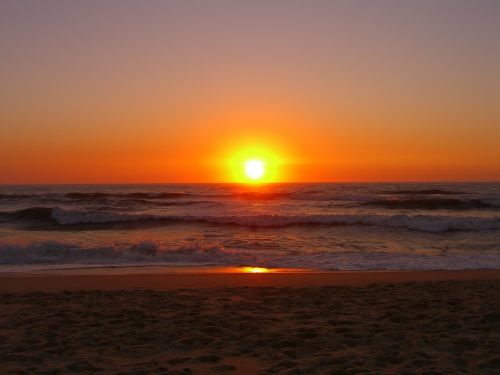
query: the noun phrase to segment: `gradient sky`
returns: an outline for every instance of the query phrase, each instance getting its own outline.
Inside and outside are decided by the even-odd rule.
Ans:
[[[280,159],[279,180],[292,181],[500,180],[500,1],[422,0],[390,0],[302,1],[285,0],[73,1],[0,1],[0,183],[182,182],[231,181],[228,162],[237,153],[250,148],[262,149]]]

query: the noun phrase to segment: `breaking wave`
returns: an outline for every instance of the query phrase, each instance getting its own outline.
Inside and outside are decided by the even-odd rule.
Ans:
[[[271,215],[221,216],[171,215],[147,215],[78,210],[69,210],[57,207],[53,208],[35,207],[17,211],[0,213],[0,219],[35,223],[50,224],[56,228],[77,227],[84,229],[88,226],[94,229],[105,228],[118,225],[129,224],[136,226],[144,226],[157,225],[163,223],[205,223],[254,227],[280,227],[296,225],[353,225],[394,227],[425,232],[467,231],[494,230],[500,229],[500,216],[466,216],[454,217],[439,215],[414,215],[402,214],[392,215],[370,214],[341,214],[319,215]]]

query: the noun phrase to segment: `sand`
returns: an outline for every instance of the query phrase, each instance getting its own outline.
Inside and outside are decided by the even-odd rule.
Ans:
[[[0,274],[0,292],[21,292],[40,291],[51,292],[75,290],[135,290],[139,289],[158,290],[168,290],[182,288],[196,288],[258,286],[281,287],[305,287],[347,285],[364,285],[381,282],[391,283],[400,282],[427,281],[491,280],[500,280],[500,270],[429,271],[349,271],[327,272],[274,272],[257,274],[241,273],[229,273],[222,269],[215,273],[200,272],[195,274],[162,272],[161,268],[157,269],[135,267],[131,269],[91,269],[46,271],[40,272],[9,274]]]
[[[208,275],[200,281],[215,280],[213,284],[179,288],[160,285],[157,290],[142,289],[151,278],[136,279],[124,276],[98,276],[47,276],[1,277],[0,312],[0,373],[33,374],[95,373],[130,374],[451,374],[500,374],[500,279],[497,272],[462,273],[401,273],[346,273],[350,277],[327,276],[323,284],[337,280],[337,284],[321,286],[320,276],[284,275],[279,286],[266,286],[278,280],[276,275],[242,275],[240,279],[221,279]],[[91,290],[99,282],[119,277],[109,290]],[[28,288],[43,289],[47,279],[50,292],[27,292]],[[24,285],[17,291],[14,278]],[[310,283],[305,287],[298,287],[299,281]],[[78,280],[83,283],[79,291],[75,284]]]

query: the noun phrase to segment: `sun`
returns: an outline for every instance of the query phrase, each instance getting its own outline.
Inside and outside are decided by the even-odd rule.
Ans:
[[[280,155],[281,153],[275,150],[275,147],[267,146],[246,146],[237,145],[228,153],[230,156],[224,157],[223,165],[227,166],[230,173],[229,181],[237,183],[257,185],[279,182],[283,179],[282,167],[283,165],[283,159]]]
[[[245,171],[246,176],[250,179],[256,181],[262,179],[262,178],[265,174],[265,163],[261,160],[257,159],[253,159],[251,160],[247,160],[244,165]]]

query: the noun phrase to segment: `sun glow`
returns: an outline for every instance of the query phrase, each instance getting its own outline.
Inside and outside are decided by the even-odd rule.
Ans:
[[[231,180],[234,182],[256,184],[278,182],[284,178],[283,171],[283,162],[281,157],[276,153],[271,151],[271,147],[264,147],[242,147],[232,153],[232,156],[227,159],[227,164],[232,174]]]

